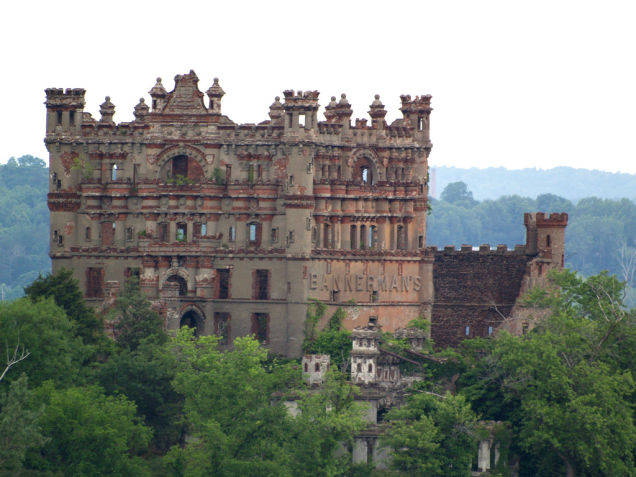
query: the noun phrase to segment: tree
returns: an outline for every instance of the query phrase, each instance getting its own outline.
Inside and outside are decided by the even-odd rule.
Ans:
[[[39,450],[28,452],[26,462],[29,468],[49,473],[73,476],[124,475],[142,475],[146,473],[145,464],[138,455],[146,450],[151,436],[150,430],[142,424],[136,414],[136,406],[123,396],[106,396],[100,388],[95,386],[75,387],[59,390],[49,383],[36,391],[34,401],[44,405],[44,410],[38,422],[47,441]]]
[[[449,393],[443,396],[415,390],[415,393],[408,397],[406,405],[391,410],[387,417],[391,424],[383,441],[393,449],[391,465],[397,470],[413,475],[450,476],[469,476],[471,463],[476,449],[476,441],[478,434],[477,419],[469,404],[462,395],[453,396]]]
[[[442,192],[441,199],[446,202],[465,207],[471,207],[479,203],[475,200],[474,200],[472,192],[468,190],[466,183],[459,181],[457,182],[449,183]]]
[[[185,396],[185,411],[193,438],[183,451],[174,448],[169,457],[171,461],[183,460],[188,475],[251,476],[271,475],[275,476],[291,475],[288,470],[288,456],[284,446],[289,424],[289,417],[281,401],[273,402],[273,393],[284,392],[298,379],[298,372],[294,373],[287,364],[276,364],[266,368],[267,352],[251,337],[237,338],[231,351],[223,352],[218,349],[218,338],[209,336],[193,339],[192,330],[182,328],[174,343],[178,359],[178,369],[174,383],[175,389]]]
[[[35,302],[25,298],[6,303],[0,303],[0,346],[10,353],[19,346],[28,351],[29,356],[15,365],[2,381],[2,385],[15,379],[23,373],[27,375],[31,383],[36,386],[47,380],[66,385],[76,382],[80,375],[80,364],[85,361],[87,351],[81,340],[74,335],[73,325],[62,309],[55,304],[52,298]]]
[[[95,344],[103,338],[103,323],[91,307],[87,305],[71,270],[63,269],[54,274],[41,275],[25,289],[25,294],[33,301],[46,297],[52,297],[57,305],[63,309],[76,327],[76,334],[82,338],[86,344]]]
[[[133,277],[126,281],[123,292],[116,298],[114,306],[110,313],[111,320],[114,321],[113,334],[116,341],[121,347],[134,351],[143,340],[150,340],[159,344],[167,342],[167,335],[163,328],[163,320],[159,314],[151,308],[149,301],[140,291],[138,278]]]
[[[634,465],[634,445],[636,434],[632,412],[633,381],[636,345],[635,310],[626,310],[621,301],[624,284],[605,273],[585,279],[570,271],[550,275],[555,285],[548,290],[536,290],[528,298],[528,304],[550,308],[550,315],[525,337],[516,337],[503,333],[481,348],[482,356],[476,355],[476,365],[459,383],[461,392],[466,393],[487,418],[508,420],[512,425],[514,451],[521,455],[520,475],[542,475],[550,472],[571,475],[632,475],[636,469]]]
[[[7,394],[0,397],[0,473],[9,472],[15,475],[20,473],[26,453],[29,448],[37,448],[45,443],[46,439],[42,435],[37,421],[42,410],[33,409],[28,405],[29,393],[27,382],[27,378],[23,376],[12,383]]]

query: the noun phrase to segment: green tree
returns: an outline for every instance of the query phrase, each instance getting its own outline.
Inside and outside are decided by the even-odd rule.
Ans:
[[[31,300],[36,301],[41,298],[52,297],[57,305],[66,311],[67,315],[75,325],[77,334],[88,344],[95,344],[103,339],[103,323],[91,307],[87,305],[79,288],[77,280],[73,278],[72,271],[63,269],[54,274],[42,275],[25,288],[25,293]]]
[[[138,278],[134,277],[126,281],[123,292],[116,298],[114,306],[110,312],[110,317],[113,322],[113,334],[116,341],[121,347],[134,351],[143,340],[150,340],[160,344],[167,342],[167,335],[163,328],[163,319],[157,312],[152,309],[149,301],[140,291]]]
[[[416,392],[408,397],[406,405],[391,410],[387,416],[391,424],[383,441],[393,449],[391,465],[397,470],[405,472],[409,475],[454,476],[469,476],[471,463],[476,451],[476,441],[478,434],[477,418],[466,399],[460,395],[454,396],[449,393],[443,396],[425,392]]]
[[[7,394],[0,397],[0,473],[9,472],[15,475],[20,473],[26,453],[29,448],[38,448],[46,442],[42,434],[37,421],[42,411],[31,409],[28,403],[29,399],[27,380],[25,376],[13,381]]]
[[[52,298],[35,302],[24,298],[9,302],[0,303],[0,346],[6,350],[14,350],[17,345],[29,353],[28,359],[23,360],[14,366],[2,382],[2,384],[16,379],[23,373],[27,375],[31,383],[36,386],[49,379],[61,385],[68,385],[78,381],[80,374],[80,364],[86,360],[87,351],[81,340],[74,335],[74,327],[63,310],[55,304]]]
[[[472,193],[464,182],[459,181],[457,182],[449,183],[442,192],[441,199],[446,202],[465,207],[472,207],[478,203],[473,197]]]
[[[95,386],[75,387],[64,389],[56,389],[50,383],[35,391],[35,401],[44,404],[44,410],[38,422],[47,441],[38,451],[28,451],[26,463],[29,468],[40,471],[69,476],[100,476],[104,475],[121,476],[146,474],[146,465],[138,455],[146,450],[151,436],[150,430],[142,424],[136,414],[136,406],[123,396],[116,397],[106,396],[101,388]]]

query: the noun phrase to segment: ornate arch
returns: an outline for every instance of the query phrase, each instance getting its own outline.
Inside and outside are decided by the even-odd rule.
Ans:
[[[194,317],[195,323],[196,334],[201,335],[205,330],[206,316],[202,309],[197,305],[192,303],[188,303],[183,306],[179,311],[178,315],[179,319],[179,327],[183,326],[183,320],[190,317]]]
[[[384,164],[375,150],[366,147],[364,148],[357,148],[353,150],[350,156],[348,164],[352,171],[352,177],[356,177],[356,169],[365,162],[367,162],[369,166],[375,182],[384,180]]]
[[[185,155],[196,160],[202,168],[206,165],[205,155],[203,151],[197,147],[185,144],[176,144],[168,147],[162,150],[156,157],[156,162],[160,168],[163,167],[168,160],[176,156]]]
[[[189,272],[185,269],[180,267],[172,267],[161,273],[160,278],[159,276],[160,289],[163,288],[168,278],[174,275],[177,275],[181,277],[187,282],[188,286],[188,291],[194,288],[193,278]]]

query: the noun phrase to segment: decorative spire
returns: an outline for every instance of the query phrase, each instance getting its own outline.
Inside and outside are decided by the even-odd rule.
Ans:
[[[214,113],[221,113],[221,99],[225,94],[224,90],[220,87],[218,78],[214,78],[212,86],[208,89],[206,93],[209,98],[209,109]]]
[[[274,102],[270,106],[269,116],[273,123],[281,123],[283,119],[284,113],[284,106],[280,101],[280,97],[276,96]]]
[[[160,77],[156,78],[156,83],[149,92],[150,95],[153,99],[158,98],[163,98],[167,96],[167,92],[163,85],[162,86],[162,81]]]
[[[100,104],[100,109],[101,117],[100,122],[107,123],[113,123],[113,117],[115,112],[115,108],[114,104],[110,101],[110,97],[106,95],[104,103]]]
[[[134,115],[137,121],[143,121],[148,114],[149,112],[149,108],[147,104],[145,104],[145,102],[144,97],[140,98],[139,102],[134,108]]]
[[[385,123],[384,118],[387,113],[383,104],[380,100],[380,95],[376,94],[374,100],[370,106],[369,114],[372,119],[372,123],[375,128],[379,128],[383,127]]]

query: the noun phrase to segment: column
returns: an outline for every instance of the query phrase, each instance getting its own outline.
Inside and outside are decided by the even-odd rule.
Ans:
[[[343,249],[348,250],[351,248],[350,235],[350,225],[351,219],[348,217],[342,217],[340,221],[340,248]]]

